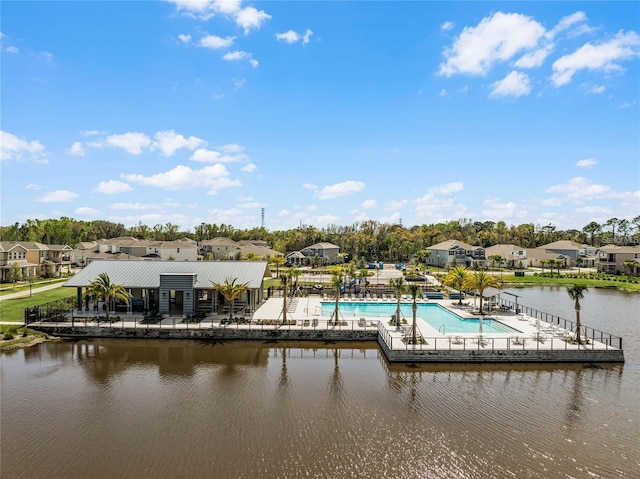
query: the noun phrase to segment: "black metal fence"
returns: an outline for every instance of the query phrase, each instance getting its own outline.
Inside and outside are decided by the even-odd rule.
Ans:
[[[68,314],[74,310],[75,306],[75,297],[69,297],[42,304],[30,308],[26,308],[24,312],[24,317],[25,325],[36,322],[58,322],[65,321]]]
[[[515,301],[501,299],[501,304],[515,311],[517,306],[517,312],[545,322],[550,325],[559,327],[577,334],[575,322],[519,303],[516,306]],[[602,343],[618,349],[622,349],[622,338],[600,330],[586,326],[581,324],[581,336],[590,340]]]

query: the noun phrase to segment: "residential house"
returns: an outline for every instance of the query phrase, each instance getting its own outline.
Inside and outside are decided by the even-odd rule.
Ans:
[[[505,260],[499,265],[497,264],[494,266],[524,269],[528,268],[529,262],[527,255],[527,250],[519,246],[511,244],[500,244],[485,248],[485,255],[491,266],[492,264],[491,256],[501,256]]]
[[[95,250],[91,252],[87,250],[77,250],[74,255],[76,259],[80,256],[86,263],[98,259],[160,259],[180,261],[198,261],[198,249],[196,245],[191,242],[182,240],[170,241],[141,240],[128,236],[109,239],[101,240],[96,243]]]
[[[339,246],[337,246],[328,242],[320,242],[304,248],[300,250],[300,253],[305,256],[307,262],[312,263],[316,261],[322,264],[336,264],[338,261],[338,255],[340,250]]]
[[[640,275],[640,246],[635,246],[606,245],[599,249],[597,256],[597,271],[610,274],[620,274],[622,273],[636,275]],[[626,267],[625,262],[634,262],[638,264],[633,268]]]
[[[37,275],[39,270],[39,263],[30,262],[27,258],[28,249],[18,242],[8,241],[0,241],[0,281],[5,282],[10,280],[12,265],[14,264],[18,265],[20,272],[20,277],[25,278],[31,275]]]
[[[426,248],[431,253],[427,260],[430,266],[440,267],[448,269],[456,265],[461,265],[471,269],[484,269],[487,265],[486,256],[484,248],[479,246],[473,246],[457,240],[448,240]]]
[[[579,264],[586,267],[593,267],[595,264],[596,248],[592,246],[578,243],[570,240],[561,240],[537,247],[537,249],[550,253],[562,255],[562,258],[566,258],[565,266],[570,267],[576,266]]]
[[[204,240],[199,243],[200,253],[204,259],[219,260],[228,259],[230,254],[232,255],[236,255],[238,251],[238,245],[236,241],[223,237],[218,237],[208,240]]]

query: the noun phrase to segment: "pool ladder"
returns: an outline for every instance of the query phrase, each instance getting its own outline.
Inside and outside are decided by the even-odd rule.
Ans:
[[[438,331],[444,335],[445,333],[446,335],[446,329],[444,324],[443,324],[439,327]]]

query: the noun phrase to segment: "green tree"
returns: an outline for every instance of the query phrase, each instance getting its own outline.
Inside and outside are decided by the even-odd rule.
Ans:
[[[575,284],[567,288],[567,292],[569,296],[574,302],[574,307],[576,315],[576,335],[575,339],[580,345],[582,340],[581,333],[581,328],[580,313],[581,309],[580,300],[583,299],[585,294],[588,289],[587,285],[581,284]]]
[[[417,298],[420,294],[421,290],[419,285],[415,283],[408,284],[408,290],[412,297],[412,344],[417,344]]]
[[[404,295],[406,285],[403,277],[397,277],[399,278],[394,278],[389,281],[390,286],[392,287],[396,295],[397,303],[395,319],[395,324],[399,330],[401,323],[401,297],[403,293]]]
[[[97,298],[103,298],[105,302],[106,312],[106,318],[108,322],[110,319],[110,308],[109,306],[111,298],[123,300],[128,305],[131,294],[122,285],[118,284],[112,283],[107,273],[100,273],[97,278],[91,282],[88,288],[88,293],[95,294]]]
[[[276,278],[278,278],[279,274],[279,269],[286,261],[285,257],[280,255],[274,255],[269,258],[269,263],[274,266],[275,266],[276,270]]]
[[[282,312],[283,324],[285,324],[287,320],[287,302],[288,288],[290,284],[292,278],[290,269],[289,271],[282,271],[279,276],[279,280],[282,286],[283,290],[283,307]]]
[[[12,262],[7,273],[7,280],[13,283],[13,288],[15,289],[16,282],[20,281],[22,278],[22,270],[19,264],[15,262]]]
[[[489,274],[485,271],[479,271],[471,273],[467,276],[463,284],[463,288],[466,290],[477,290],[480,295],[480,299],[479,308],[480,314],[483,314],[483,294],[485,290],[491,287],[498,289],[500,289],[500,284],[499,280]]]
[[[339,308],[340,290],[344,283],[343,277],[343,273],[341,268],[337,267],[331,269],[331,284],[335,291],[335,309],[333,315],[333,324],[337,325],[339,321]]]
[[[248,283],[236,283],[237,278],[225,278],[223,283],[212,282],[213,287],[224,296],[229,303],[229,322],[233,321],[234,303],[235,299],[241,294],[249,289]]]
[[[488,258],[492,263],[492,268],[495,268],[495,264],[497,263],[499,268],[505,260],[505,258],[498,254],[495,254],[488,257]]]
[[[460,265],[456,266],[449,271],[443,280],[443,285],[453,287],[459,291],[459,298],[458,305],[462,304],[462,291],[466,280],[470,273],[465,266]]]

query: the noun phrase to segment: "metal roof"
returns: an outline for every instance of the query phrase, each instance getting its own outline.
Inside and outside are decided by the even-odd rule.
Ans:
[[[236,283],[248,283],[249,288],[254,289],[260,288],[267,271],[267,262],[229,261],[200,261],[196,262],[188,261],[152,261],[120,260],[94,260],[62,285],[66,287],[87,287],[102,273],[107,273],[112,283],[119,284],[127,288],[159,288],[161,274],[197,274],[196,289],[212,289],[212,282],[223,283],[227,277],[231,280],[236,279]]]

